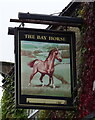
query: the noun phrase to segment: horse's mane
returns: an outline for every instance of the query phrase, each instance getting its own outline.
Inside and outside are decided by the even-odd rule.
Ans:
[[[48,59],[51,54],[54,54],[52,53],[58,50],[56,48],[51,50],[50,51],[47,58]]]

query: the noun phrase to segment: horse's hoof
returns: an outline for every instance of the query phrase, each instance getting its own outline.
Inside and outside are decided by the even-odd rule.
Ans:
[[[55,85],[51,86],[54,88],[55,88]]]
[[[50,84],[45,85],[48,86],[50,86]]]
[[[31,86],[31,83],[29,83],[28,86]]]
[[[42,88],[43,87],[46,85],[42,84]]]
[[[41,84],[43,88],[45,86],[43,82]]]

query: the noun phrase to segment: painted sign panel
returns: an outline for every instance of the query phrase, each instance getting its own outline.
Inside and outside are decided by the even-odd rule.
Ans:
[[[75,79],[76,79],[75,64],[75,36],[73,32],[62,32],[46,30],[38,29],[20,28],[16,28],[15,31],[15,48],[16,68],[16,106],[22,108],[31,108],[40,109],[38,108],[47,109],[68,109],[73,108],[73,103],[75,95],[74,92],[74,88],[76,84]]]

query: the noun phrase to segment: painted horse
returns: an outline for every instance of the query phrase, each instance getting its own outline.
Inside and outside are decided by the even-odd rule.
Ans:
[[[62,60],[60,56],[60,54],[58,50],[59,49],[52,49],[49,53],[49,54],[45,61],[39,60],[40,59],[35,59],[35,60],[27,64],[34,69],[33,70],[33,71],[31,75],[30,74],[30,78],[29,85],[31,85],[31,80],[32,80],[34,75],[38,72],[41,73],[40,82],[41,80],[42,86],[44,86],[43,80],[42,80],[45,75],[48,75],[49,77],[49,84],[47,85],[48,87],[51,83],[52,81],[52,87],[55,88],[53,77],[54,69],[54,62],[56,58],[59,62],[62,62]]]

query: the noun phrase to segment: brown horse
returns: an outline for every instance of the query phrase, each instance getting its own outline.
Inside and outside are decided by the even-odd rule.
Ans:
[[[53,78],[54,68],[54,62],[56,58],[59,62],[62,62],[62,59],[60,58],[58,49],[52,49],[49,53],[49,54],[45,61],[41,61],[43,60],[36,59],[28,64],[30,67],[33,67],[33,71],[31,75],[30,76],[29,86],[31,84],[31,80],[32,80],[34,75],[38,72],[42,73],[41,74],[40,80],[42,84],[42,86],[44,86],[43,81],[44,80],[42,80],[45,75],[48,75],[49,77],[49,82],[48,87],[51,83],[52,80],[52,85],[54,89],[55,87]]]

